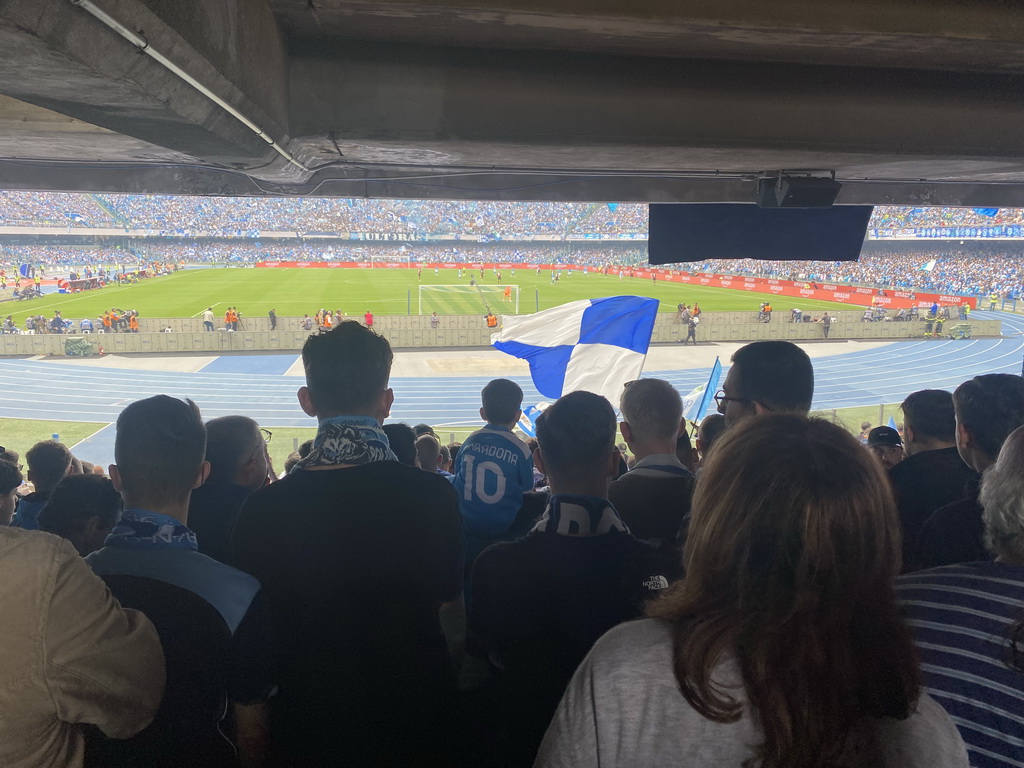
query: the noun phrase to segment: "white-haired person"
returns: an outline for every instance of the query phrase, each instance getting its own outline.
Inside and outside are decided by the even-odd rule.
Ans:
[[[1007,437],[994,464],[983,475],[979,497],[982,506],[986,545],[996,560],[939,567],[906,575],[897,581],[897,595],[906,612],[921,658],[925,689],[951,714],[965,742],[974,768],[1000,768],[1024,764],[1024,427],[1018,428]]]
[[[648,619],[623,624],[603,635],[577,670],[548,729],[536,765],[542,768],[634,766],[809,768],[848,766],[907,768],[967,767],[967,752],[954,724],[937,703],[920,690],[920,673],[909,630],[901,620],[892,586],[900,567],[899,518],[882,468],[850,433],[830,423],[791,414],[766,413],[726,429],[697,480],[684,559],[686,575],[649,606]]]

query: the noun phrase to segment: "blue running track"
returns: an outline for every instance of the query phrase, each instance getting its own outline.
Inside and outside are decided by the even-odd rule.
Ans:
[[[294,355],[222,357],[195,373],[119,370],[26,360],[0,360],[0,417],[112,423],[127,403],[159,393],[195,399],[206,418],[242,413],[269,427],[308,427],[315,423],[301,412],[294,395],[302,377],[281,376],[296,359]],[[910,392],[925,388],[953,389],[964,380],[985,373],[1021,374],[1024,355],[1024,318],[1002,312],[1005,338],[958,341],[938,340],[898,342],[874,349],[814,359],[816,385],[814,407],[821,410],[901,401]],[[395,404],[390,420],[450,426],[479,425],[479,392],[490,377],[446,377],[442,378],[394,378]],[[707,380],[710,370],[706,368],[656,373],[685,393]],[[109,460],[112,450],[113,428],[104,429],[75,451],[89,461],[90,445],[103,446],[101,460]],[[523,387],[526,404],[544,400],[527,377],[511,377]]]

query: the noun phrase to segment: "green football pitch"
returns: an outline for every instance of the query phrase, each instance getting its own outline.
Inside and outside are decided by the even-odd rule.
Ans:
[[[237,307],[243,316],[265,316],[272,307],[281,316],[313,315],[321,308],[359,317],[368,310],[378,315],[417,314],[422,310],[424,314],[485,314],[489,307],[499,314],[514,313],[516,294],[513,290],[511,303],[504,300],[504,285],[518,286],[518,312],[527,314],[576,300],[621,295],[641,295],[661,300],[661,311],[674,311],[677,303],[699,303],[703,311],[757,311],[761,302],[770,299],[776,312],[787,312],[794,306],[806,311],[848,309],[853,305],[776,296],[736,290],[651,281],[645,279],[563,272],[560,282],[551,284],[549,271],[538,276],[533,270],[504,270],[500,286],[493,272],[486,272],[479,288],[471,287],[468,269],[460,282],[457,270],[423,270],[422,281],[411,269],[233,268],[190,269],[126,286],[113,286],[72,295],[52,294],[29,301],[0,303],[0,315],[12,314],[16,323],[22,324],[29,314],[51,315],[59,309],[66,319],[94,318],[112,307],[137,310],[142,317],[159,318],[197,317],[209,306],[219,316],[230,306]],[[479,272],[472,273],[479,282]]]

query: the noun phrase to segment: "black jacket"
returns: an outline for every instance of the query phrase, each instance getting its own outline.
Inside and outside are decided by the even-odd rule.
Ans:
[[[917,542],[925,523],[932,514],[941,507],[964,498],[966,482],[977,478],[977,474],[961,459],[956,447],[927,451],[912,455],[889,470],[889,474],[900,516],[903,535],[903,571],[913,570]]]

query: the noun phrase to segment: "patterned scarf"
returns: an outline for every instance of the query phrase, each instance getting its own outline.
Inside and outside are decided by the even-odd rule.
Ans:
[[[180,548],[197,550],[198,546],[195,534],[179,520],[167,515],[134,508],[125,508],[115,526],[105,540],[104,545],[137,549]]]
[[[381,461],[397,461],[397,457],[391,450],[387,436],[380,427],[378,421],[371,417],[344,415],[321,419],[313,447],[309,455],[295,465],[292,471],[318,466],[361,465]]]
[[[606,499],[594,497],[564,494],[551,496],[544,513],[532,532],[578,537],[603,535],[613,531],[629,533],[629,529],[622,520],[612,504]]]

